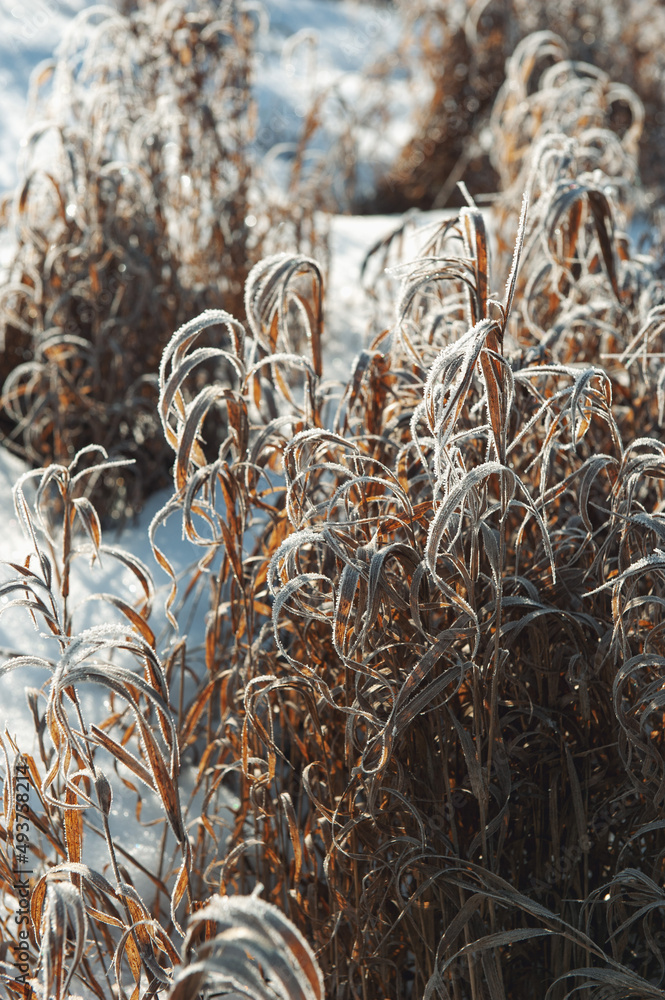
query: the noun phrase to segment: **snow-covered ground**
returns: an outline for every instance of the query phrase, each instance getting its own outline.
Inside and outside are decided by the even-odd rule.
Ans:
[[[299,139],[305,115],[316,97],[323,97],[322,124],[310,146],[312,156],[323,156],[349,122],[358,141],[359,189],[368,193],[372,190],[375,169],[384,169],[413,134],[414,106],[430,98],[431,82],[416,65],[407,69],[398,63],[397,50],[400,42],[401,20],[394,6],[335,0],[264,0],[265,21],[259,35],[254,87],[259,111],[257,142],[260,151],[279,150],[275,163],[286,171],[289,154]],[[379,126],[378,115],[387,111]]]
[[[77,14],[90,3],[85,0],[30,0],[23,2],[16,0],[1,0],[0,5],[0,194],[13,187],[17,178],[17,163],[21,140],[25,132],[30,74],[39,63],[53,56],[55,46]]]

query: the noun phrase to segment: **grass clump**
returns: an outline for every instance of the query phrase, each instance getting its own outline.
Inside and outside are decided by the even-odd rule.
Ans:
[[[296,182],[292,195],[299,208],[287,214],[284,206],[267,200],[252,145],[256,112],[250,86],[258,12],[231,2],[199,6],[176,0],[168,3],[134,3],[124,15],[107,8],[82,12],[66,35],[55,60],[40,67],[32,80],[33,115],[38,121],[27,137],[21,184],[4,206],[4,223],[14,227],[17,244],[0,297],[2,412],[0,426],[5,444],[33,464],[69,463],[80,449],[96,443],[118,457],[141,459],[95,496],[103,515],[131,514],[152,491],[168,482],[169,457],[156,416],[156,371],[170,331],[201,309],[220,306],[242,316],[244,286],[250,268],[262,255],[275,249],[274,229],[288,246],[323,246],[312,219],[315,194]],[[199,379],[210,379],[215,373],[200,369]],[[300,170],[303,151],[294,161],[294,172]]]
[[[462,206],[456,183],[463,180],[475,198],[491,200],[500,185],[494,160],[496,149],[488,126],[496,97],[504,84],[506,64],[522,41],[542,31],[554,33],[571,61],[593,64],[612,83],[612,94],[608,95],[606,127],[620,138],[631,128],[634,102],[631,92],[639,98],[645,123],[637,158],[640,175],[652,201],[660,203],[663,197],[662,152],[665,139],[665,109],[661,84],[663,70],[662,46],[658,44],[665,31],[665,15],[661,7],[638,0],[593,0],[583,4],[512,1],[508,3],[495,2],[442,4],[435,0],[422,0],[401,4],[404,21],[402,57],[408,65],[424,65],[431,81],[431,96],[422,108],[417,130],[395,159],[393,167],[379,181],[375,206],[385,205],[388,211],[402,211],[413,206],[421,208]],[[544,68],[552,54],[541,52]]]
[[[235,994],[349,998],[517,998],[529,994],[562,1000],[574,991],[592,1000],[663,996],[665,772],[663,701],[664,505],[662,267],[658,252],[639,254],[621,228],[637,207],[637,133],[618,138],[595,117],[606,89],[603,75],[559,59],[561,40],[540,34],[517,49],[493,117],[505,194],[494,217],[497,249],[493,263],[488,220],[469,195],[458,214],[429,233],[418,259],[404,266],[395,315],[357,359],[340,400],[322,377],[322,270],[303,254],[274,255],[254,265],[245,284],[245,324],[226,309],[209,309],[180,327],[166,346],[159,366],[157,415],[174,458],[172,497],[150,526],[154,553],[174,583],[168,607],[176,625],[177,596],[207,580],[211,603],[202,648],[179,635],[159,658],[144,604],[112,601],[115,624],[77,636],[64,610],[76,517],[87,555],[101,553],[98,520],[66,469],[53,469],[40,480],[60,492],[63,555],[55,576],[19,483],[16,505],[30,529],[39,570],[17,567],[12,587],[49,626],[58,648],[44,692],[41,759],[29,756],[35,823],[63,859],[55,867],[46,859],[32,898],[34,929],[48,930],[63,966],[42,963],[47,989],[63,995],[71,974],[102,998],[117,985],[101,979],[95,959],[137,998]],[[166,814],[156,871],[140,872],[107,828],[104,771],[144,785]],[[196,571],[181,584],[162,540],[174,520],[200,553]],[[77,685],[91,681],[111,691],[111,708],[92,724],[79,711]],[[101,872],[81,860],[93,809],[110,858]],[[544,52],[557,56],[557,65],[518,90]],[[149,877],[155,896],[146,904],[135,888],[140,875]],[[180,774],[187,765],[195,774],[186,805]],[[56,911],[81,930],[67,942]],[[201,387],[197,373],[212,366],[220,375]],[[566,136],[552,108],[576,120]],[[625,94],[638,123],[640,102]]]

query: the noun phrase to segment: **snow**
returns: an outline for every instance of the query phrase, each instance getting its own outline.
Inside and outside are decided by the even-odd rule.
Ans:
[[[29,4],[20,4],[15,0],[3,0],[0,4],[0,192],[13,188],[17,178],[17,161],[21,140],[25,132],[30,74],[39,63],[53,56],[55,46],[76,15],[85,7],[91,5],[83,0],[68,0],[62,3],[55,0],[36,0]]]
[[[375,7],[366,3],[318,0],[264,0],[265,19],[259,34],[255,90],[260,112],[256,143],[264,153],[279,144],[282,148],[279,179],[286,180],[289,156],[296,144],[308,109],[318,99],[323,101],[320,127],[311,145],[313,155],[325,155],[350,122],[358,143],[359,187],[367,193],[372,189],[375,169],[385,169],[411,135],[414,108],[430,98],[432,84],[422,71],[414,68],[410,73],[398,64],[396,52],[400,42],[400,20],[393,6]],[[377,128],[378,118],[388,107],[389,113]]]
[[[330,234],[331,262],[326,302],[325,323],[327,334],[323,347],[324,375],[345,383],[348,379],[353,358],[366,346],[370,336],[381,331],[372,328],[372,301],[364,287],[382,268],[382,263],[368,268],[368,273],[361,284],[361,272],[367,253],[381,240],[393,233],[403,220],[399,216],[381,215],[357,217],[340,215],[332,218]],[[452,214],[448,209],[421,213],[412,212],[402,240],[397,259],[390,259],[390,265],[413,260],[420,255],[426,234]],[[390,282],[394,303],[400,282],[396,275]],[[390,315],[386,318],[390,321],[395,317]]]

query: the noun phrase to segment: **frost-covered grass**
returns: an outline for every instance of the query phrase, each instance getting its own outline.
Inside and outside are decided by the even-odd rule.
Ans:
[[[462,183],[463,208],[428,216],[332,219],[329,268],[312,244],[320,215],[295,198],[325,173],[309,172],[302,144],[272,212],[295,221],[289,248],[257,243],[241,260],[227,301],[190,300],[205,308],[161,331],[145,353],[144,428],[168,456],[169,487],[147,498],[143,513],[117,530],[112,515],[130,468],[108,461],[98,442],[31,472],[5,454],[8,559],[1,585],[2,701],[13,709],[4,734],[3,824],[0,828],[4,986],[18,997],[20,952],[37,995],[179,999],[228,994],[267,998],[508,998],[529,995],[562,1000],[574,989],[592,1000],[663,996],[665,773],[663,670],[665,407],[661,233],[639,170],[642,103],[598,68],[568,60],[562,40],[540,32],[517,45],[485,127],[501,189],[482,211]],[[48,444],[56,420],[43,401],[45,373],[72,392],[71,366],[82,333],[49,333],[58,298],[33,330],[31,312],[63,252],[76,261],[76,230],[93,241],[133,213],[83,227],[67,200],[60,251],[44,250],[34,224],[24,235],[21,282],[6,298],[12,323],[38,346],[22,381],[10,373],[4,392],[8,409],[35,404],[34,439]],[[345,83],[344,47],[370,23],[368,9],[345,4],[321,7],[325,58],[309,66],[311,3],[270,8],[286,47],[264,36],[266,77],[282,68]],[[255,30],[254,21],[199,24],[200,10],[168,32],[177,4],[160,12],[163,62],[187,79],[202,50],[196,37]],[[174,176],[179,194],[168,202],[175,218],[214,160],[185,168],[176,142]],[[239,196],[250,230],[269,229],[269,193],[257,204],[254,174]],[[29,937],[19,938],[23,895],[11,872],[31,860]],[[464,4],[455,7],[468,43],[482,27]],[[113,237],[111,259],[130,267],[133,243]],[[122,20],[101,22],[131,46]],[[87,289],[104,268],[87,259]],[[410,40],[435,53],[431,34]],[[646,250],[634,235],[647,226]],[[617,101],[627,118],[616,128]]]

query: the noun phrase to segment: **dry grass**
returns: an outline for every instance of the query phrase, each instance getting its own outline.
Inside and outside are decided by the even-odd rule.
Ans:
[[[21,181],[12,199],[6,198],[0,218],[17,233],[17,246],[0,294],[0,378],[2,385],[0,426],[3,442],[35,466],[69,462],[82,447],[98,443],[116,457],[141,458],[120,480],[108,479],[94,498],[103,516],[121,517],[139,509],[145,497],[168,482],[169,455],[156,416],[156,370],[170,331],[204,307],[223,307],[242,317],[244,285],[251,266],[265,254],[285,247],[325,252],[325,235],[314,225],[313,210],[326,204],[326,176],[304,176],[303,159],[316,124],[316,108],[305,118],[301,146],[294,158],[289,206],[268,197],[252,144],[256,111],[251,91],[253,50],[259,23],[257,11],[234,3],[198,7],[194,13],[186,0],[160,3],[144,0],[125,14],[95,10],[78,16],[54,62],[40,66],[32,79],[33,116],[38,122],[28,136]],[[216,373],[200,369],[199,378],[210,381]]]
[[[380,181],[374,210],[402,211],[414,205],[423,208],[463,205],[455,185],[463,180],[476,198],[493,196],[499,185],[492,154],[496,151],[487,128],[494,102],[505,80],[505,65],[521,41],[539,31],[554,32],[571,60],[592,63],[615,82],[605,109],[604,126],[620,138],[631,125],[631,99],[617,84],[631,88],[642,104],[645,126],[638,153],[639,170],[651,198],[662,203],[664,191],[662,161],[665,138],[665,105],[661,83],[665,69],[660,41],[665,34],[665,13],[660,5],[644,0],[590,0],[582,4],[569,0],[552,3],[541,0],[464,0],[460,3],[448,3],[437,0],[404,0],[400,7],[405,21],[401,57],[406,63],[424,64],[432,81],[432,96],[422,111],[414,137],[400,152],[391,171]]]
[[[665,602],[662,267],[659,252],[636,254],[621,228],[639,205],[636,129],[619,138],[594,117],[605,77],[559,59],[560,41],[540,35],[517,49],[493,115],[497,168],[507,187],[495,217],[497,261],[492,264],[486,218],[472,202],[430,236],[419,259],[404,267],[396,316],[359,357],[337,406],[321,373],[322,274],[315,261],[304,255],[273,256],[255,265],[245,284],[245,323],[214,308],[181,326],[166,345],[159,368],[157,413],[174,461],[172,498],[150,528],[155,554],[173,581],[171,613],[182,590],[210,581],[203,667],[184,636],[158,657],[148,622],[149,582],[136,565],[145,598],[136,608],[116,599],[117,624],[78,635],[72,627],[65,580],[77,545],[88,558],[101,546],[99,523],[84,496],[85,481],[61,466],[32,476],[42,485],[32,510],[23,480],[16,488],[17,510],[31,532],[33,554],[6,590],[24,599],[54,637],[50,677],[33,703],[42,752],[30,759],[33,823],[48,844],[32,894],[35,954],[41,940],[46,992],[65,997],[69,975],[106,999],[117,981],[122,996],[181,999],[230,992],[251,996],[466,1000],[580,995],[592,1000],[664,997],[665,639],[660,612]],[[109,794],[100,759],[160,803],[166,817],[152,902],[141,900],[133,886],[138,874],[107,825]],[[180,585],[159,542],[164,523],[179,525],[201,553],[197,572]],[[76,686],[100,683],[110,694],[113,711],[93,727],[81,714]],[[4,783],[3,889],[11,897],[13,801]],[[93,826],[103,836],[109,858],[94,870],[81,860]],[[181,804],[180,761],[196,764],[192,800]],[[39,516],[49,488],[59,491],[58,529]],[[558,64],[518,92],[545,50]],[[200,387],[196,375],[212,366],[220,375]],[[4,739],[8,775],[18,750]],[[580,93],[588,95],[589,115],[578,116]],[[638,123],[640,103],[623,91]],[[15,657],[2,670],[20,669],[28,660]],[[15,940],[9,915],[3,933]],[[218,427],[214,443],[202,429]]]

